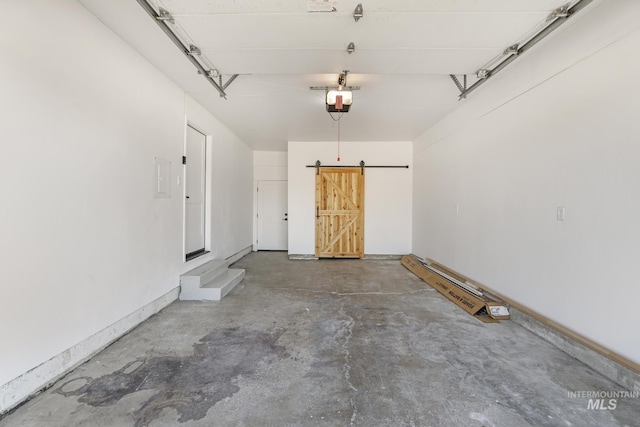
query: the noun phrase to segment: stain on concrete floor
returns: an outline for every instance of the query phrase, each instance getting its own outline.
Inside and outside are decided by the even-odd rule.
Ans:
[[[157,390],[139,409],[134,412],[135,427],[147,426],[158,417],[163,408],[174,408],[179,414],[178,422],[183,422],[205,418],[208,410],[218,402],[238,392],[240,388],[234,381],[240,376],[250,377],[261,364],[288,357],[285,348],[276,344],[284,329],[269,333],[257,331],[247,331],[236,328],[228,328],[205,335],[195,346],[193,355],[186,357],[154,357],[147,360],[137,360],[127,364],[115,372],[93,379],[86,377],[75,378],[64,383],[54,391],[66,397],[78,396],[78,402],[93,406],[112,406],[129,394],[144,390]]]
[[[336,262],[289,261],[284,253],[251,253],[235,265],[246,270],[245,280],[220,302],[177,301],[124,336],[50,388],[0,420],[0,427],[65,427],[176,426],[195,427],[230,426],[258,427],[345,426],[369,427],[454,426],[483,427],[638,426],[640,399],[620,399],[615,410],[588,410],[588,399],[570,397],[568,393],[578,390],[616,390],[620,387],[515,323],[484,324],[460,309],[395,261],[352,260]]]

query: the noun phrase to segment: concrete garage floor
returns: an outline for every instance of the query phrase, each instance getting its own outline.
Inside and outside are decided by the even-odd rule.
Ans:
[[[618,391],[622,388],[511,321],[485,325],[455,306],[395,261],[343,260],[289,261],[284,253],[251,253],[234,266],[246,269],[246,280],[221,302],[176,302],[67,375],[55,385],[0,420],[0,427],[15,426],[488,426],[636,426],[640,424],[640,399],[618,399],[615,410],[587,409],[588,399],[569,397],[568,391]]]

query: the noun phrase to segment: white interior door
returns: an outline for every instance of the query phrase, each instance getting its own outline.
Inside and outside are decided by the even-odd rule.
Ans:
[[[257,250],[287,250],[288,246],[287,189],[287,181],[258,181],[258,233]]]
[[[185,250],[187,255],[205,251],[205,180],[206,136],[188,125],[187,130],[185,183]]]

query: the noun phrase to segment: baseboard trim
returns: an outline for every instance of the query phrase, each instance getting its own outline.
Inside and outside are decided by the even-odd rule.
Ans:
[[[596,360],[607,360],[627,371],[629,375],[635,376],[635,386],[631,389],[640,390],[640,365],[609,349],[559,324],[527,307],[522,305],[483,285],[479,285],[486,293],[510,305],[510,311],[515,312],[517,316],[512,316],[512,320],[549,341],[604,375],[619,383],[620,379],[616,375],[612,377],[610,368],[605,366],[599,367],[595,366]],[[590,353],[583,355],[577,348],[582,348]],[[564,348],[559,344],[565,341],[570,345]],[[542,328],[554,336],[547,337]]]
[[[230,265],[236,262],[245,256],[253,251],[253,245],[251,245],[236,253],[225,259],[225,261],[228,261],[229,265]]]
[[[365,254],[364,258],[362,259],[369,260],[401,260],[404,255],[390,254]]]
[[[290,260],[317,260],[319,259],[312,254],[288,254],[289,261]]]
[[[487,294],[507,304],[511,314],[511,320],[537,335],[611,380],[631,391],[640,391],[640,365],[609,349],[589,339],[519,303],[486,286],[444,266],[447,271],[452,273],[455,277],[473,284],[480,288]]]
[[[553,325],[538,318],[531,316],[531,310],[523,311],[521,307],[517,307],[503,300],[510,305],[511,320],[538,336],[549,342],[561,350],[630,391],[640,391],[640,375],[617,361],[621,356],[599,346],[604,350],[596,351],[584,342],[589,340],[584,337],[577,338],[575,332],[567,333]],[[605,349],[608,355],[603,354]]]
[[[85,362],[112,343],[131,330],[178,299],[179,287],[176,287],[164,295],[130,314],[102,330],[7,383],[0,386],[0,415],[5,414],[52,385],[58,380],[76,367]]]
[[[362,259],[367,260],[400,260],[403,255],[391,254],[366,254]],[[317,260],[320,259],[313,254],[288,254],[289,260]],[[352,259],[358,259],[357,257]]]

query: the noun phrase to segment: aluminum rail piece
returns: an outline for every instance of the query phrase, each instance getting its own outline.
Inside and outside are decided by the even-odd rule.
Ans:
[[[222,97],[226,99],[226,94],[224,90],[214,79],[210,77],[208,72],[194,57],[191,53],[190,47],[184,45],[180,39],[179,39],[165,22],[166,18],[158,14],[148,2],[147,0],[136,0],[140,5],[151,17],[169,38],[182,52],[196,68],[199,74],[202,74],[214,87]],[[230,80],[232,81],[237,75]]]
[[[462,282],[431,266],[425,262],[419,259],[416,259],[417,262],[434,273],[439,275],[450,281],[450,282],[468,292],[480,297],[485,295],[481,291],[472,286]]]
[[[467,95],[479,87],[496,74],[516,59],[523,53],[531,48],[557,28],[564,23],[576,13],[583,9],[594,0],[581,0],[568,10],[567,16],[558,17],[551,23],[525,43],[518,49],[517,53],[513,53],[489,72],[487,77],[476,82],[459,95],[459,100],[466,98]]]

